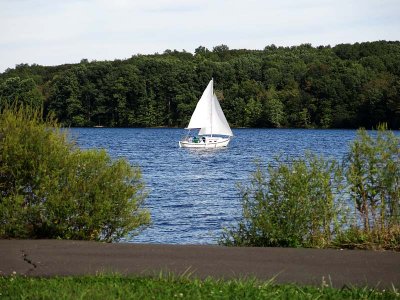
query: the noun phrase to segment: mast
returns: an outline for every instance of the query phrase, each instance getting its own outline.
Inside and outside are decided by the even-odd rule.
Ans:
[[[212,77],[212,81],[211,96],[211,108],[210,117],[211,123],[210,121],[211,132],[211,136],[212,138],[213,130],[212,126],[213,122],[212,116],[213,108],[213,101],[214,103],[213,98],[214,93],[213,90],[213,79]]]

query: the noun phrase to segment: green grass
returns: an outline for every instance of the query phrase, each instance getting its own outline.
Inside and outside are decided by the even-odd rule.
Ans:
[[[97,276],[61,277],[43,278],[37,278],[17,276],[0,277],[0,299],[135,299],[400,299],[400,294],[394,287],[389,291],[383,291],[367,288],[352,288],[336,289],[324,286],[318,287],[307,286],[303,287],[291,284],[285,285],[277,285],[271,281],[263,282],[254,279],[242,280],[230,280],[226,281],[210,279],[203,280],[183,278],[176,278],[172,276],[161,276],[157,278],[143,277],[127,277],[119,275],[99,275]]]

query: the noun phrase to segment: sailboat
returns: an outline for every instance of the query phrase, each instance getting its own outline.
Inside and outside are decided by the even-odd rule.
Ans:
[[[214,148],[227,147],[233,134],[222,110],[213,88],[213,80],[212,78],[204,91],[192,115],[189,123],[186,129],[189,130],[188,134],[179,142],[179,146],[185,148]],[[198,136],[190,136],[190,130],[199,128]]]

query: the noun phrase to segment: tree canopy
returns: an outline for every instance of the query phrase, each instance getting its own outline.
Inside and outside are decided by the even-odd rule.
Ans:
[[[262,50],[231,50],[225,45],[216,46],[211,50],[199,45],[194,54],[185,51],[167,50],[162,54],[146,55],[135,55],[125,60],[103,61],[90,61],[82,59],[80,63],[48,67],[36,65],[21,64],[0,74],[0,106],[16,99],[25,103],[43,104],[45,113],[53,112],[61,123],[67,126],[93,126],[98,125],[116,127],[186,126],[200,96],[210,79],[214,78],[216,92],[229,123],[234,127],[354,128],[363,127],[370,128],[384,122],[392,129],[400,129],[400,41],[378,41],[372,42],[313,47],[309,44],[290,47],[267,46]]]

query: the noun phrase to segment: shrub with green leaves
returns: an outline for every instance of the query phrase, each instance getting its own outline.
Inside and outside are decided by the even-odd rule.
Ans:
[[[345,234],[340,236],[341,243],[344,245],[364,247],[373,247],[396,248],[400,250],[400,142],[399,138],[395,136],[393,132],[387,130],[387,126],[381,125],[373,136],[363,129],[359,130],[357,138],[351,145],[351,149],[347,157],[345,168],[347,180],[354,205],[354,213],[350,227]]]
[[[52,119],[42,120],[40,111],[24,107],[18,108],[4,108],[0,115],[0,238],[53,238],[115,241],[129,233],[136,234],[150,223],[149,212],[143,208],[145,193],[140,171],[138,167],[133,167],[125,160],[112,160],[104,150],[81,150],[68,140],[67,131],[59,127],[56,121]]]
[[[339,199],[334,199],[338,192],[333,187],[339,188],[341,175],[339,166],[334,162],[327,162],[317,156],[309,154],[304,158],[282,162],[279,158],[276,162],[277,167],[269,166],[267,175],[260,167],[252,174],[251,182],[248,186],[240,188],[243,212],[242,217],[237,226],[226,230],[222,236],[221,243],[226,245],[243,246],[273,246],[296,247],[325,247],[331,243],[331,237],[340,226],[339,209]]]
[[[278,160],[274,165],[270,165],[267,173],[259,168],[253,173],[250,184],[240,189],[243,212],[237,226],[225,230],[220,241],[224,245],[245,246],[333,247],[359,248],[378,248],[400,250],[400,139],[384,126],[380,126],[376,132],[370,134],[362,129],[358,131],[357,138],[350,146],[350,150],[341,167],[335,161],[329,162],[310,154],[303,159],[292,159],[286,162]]]

